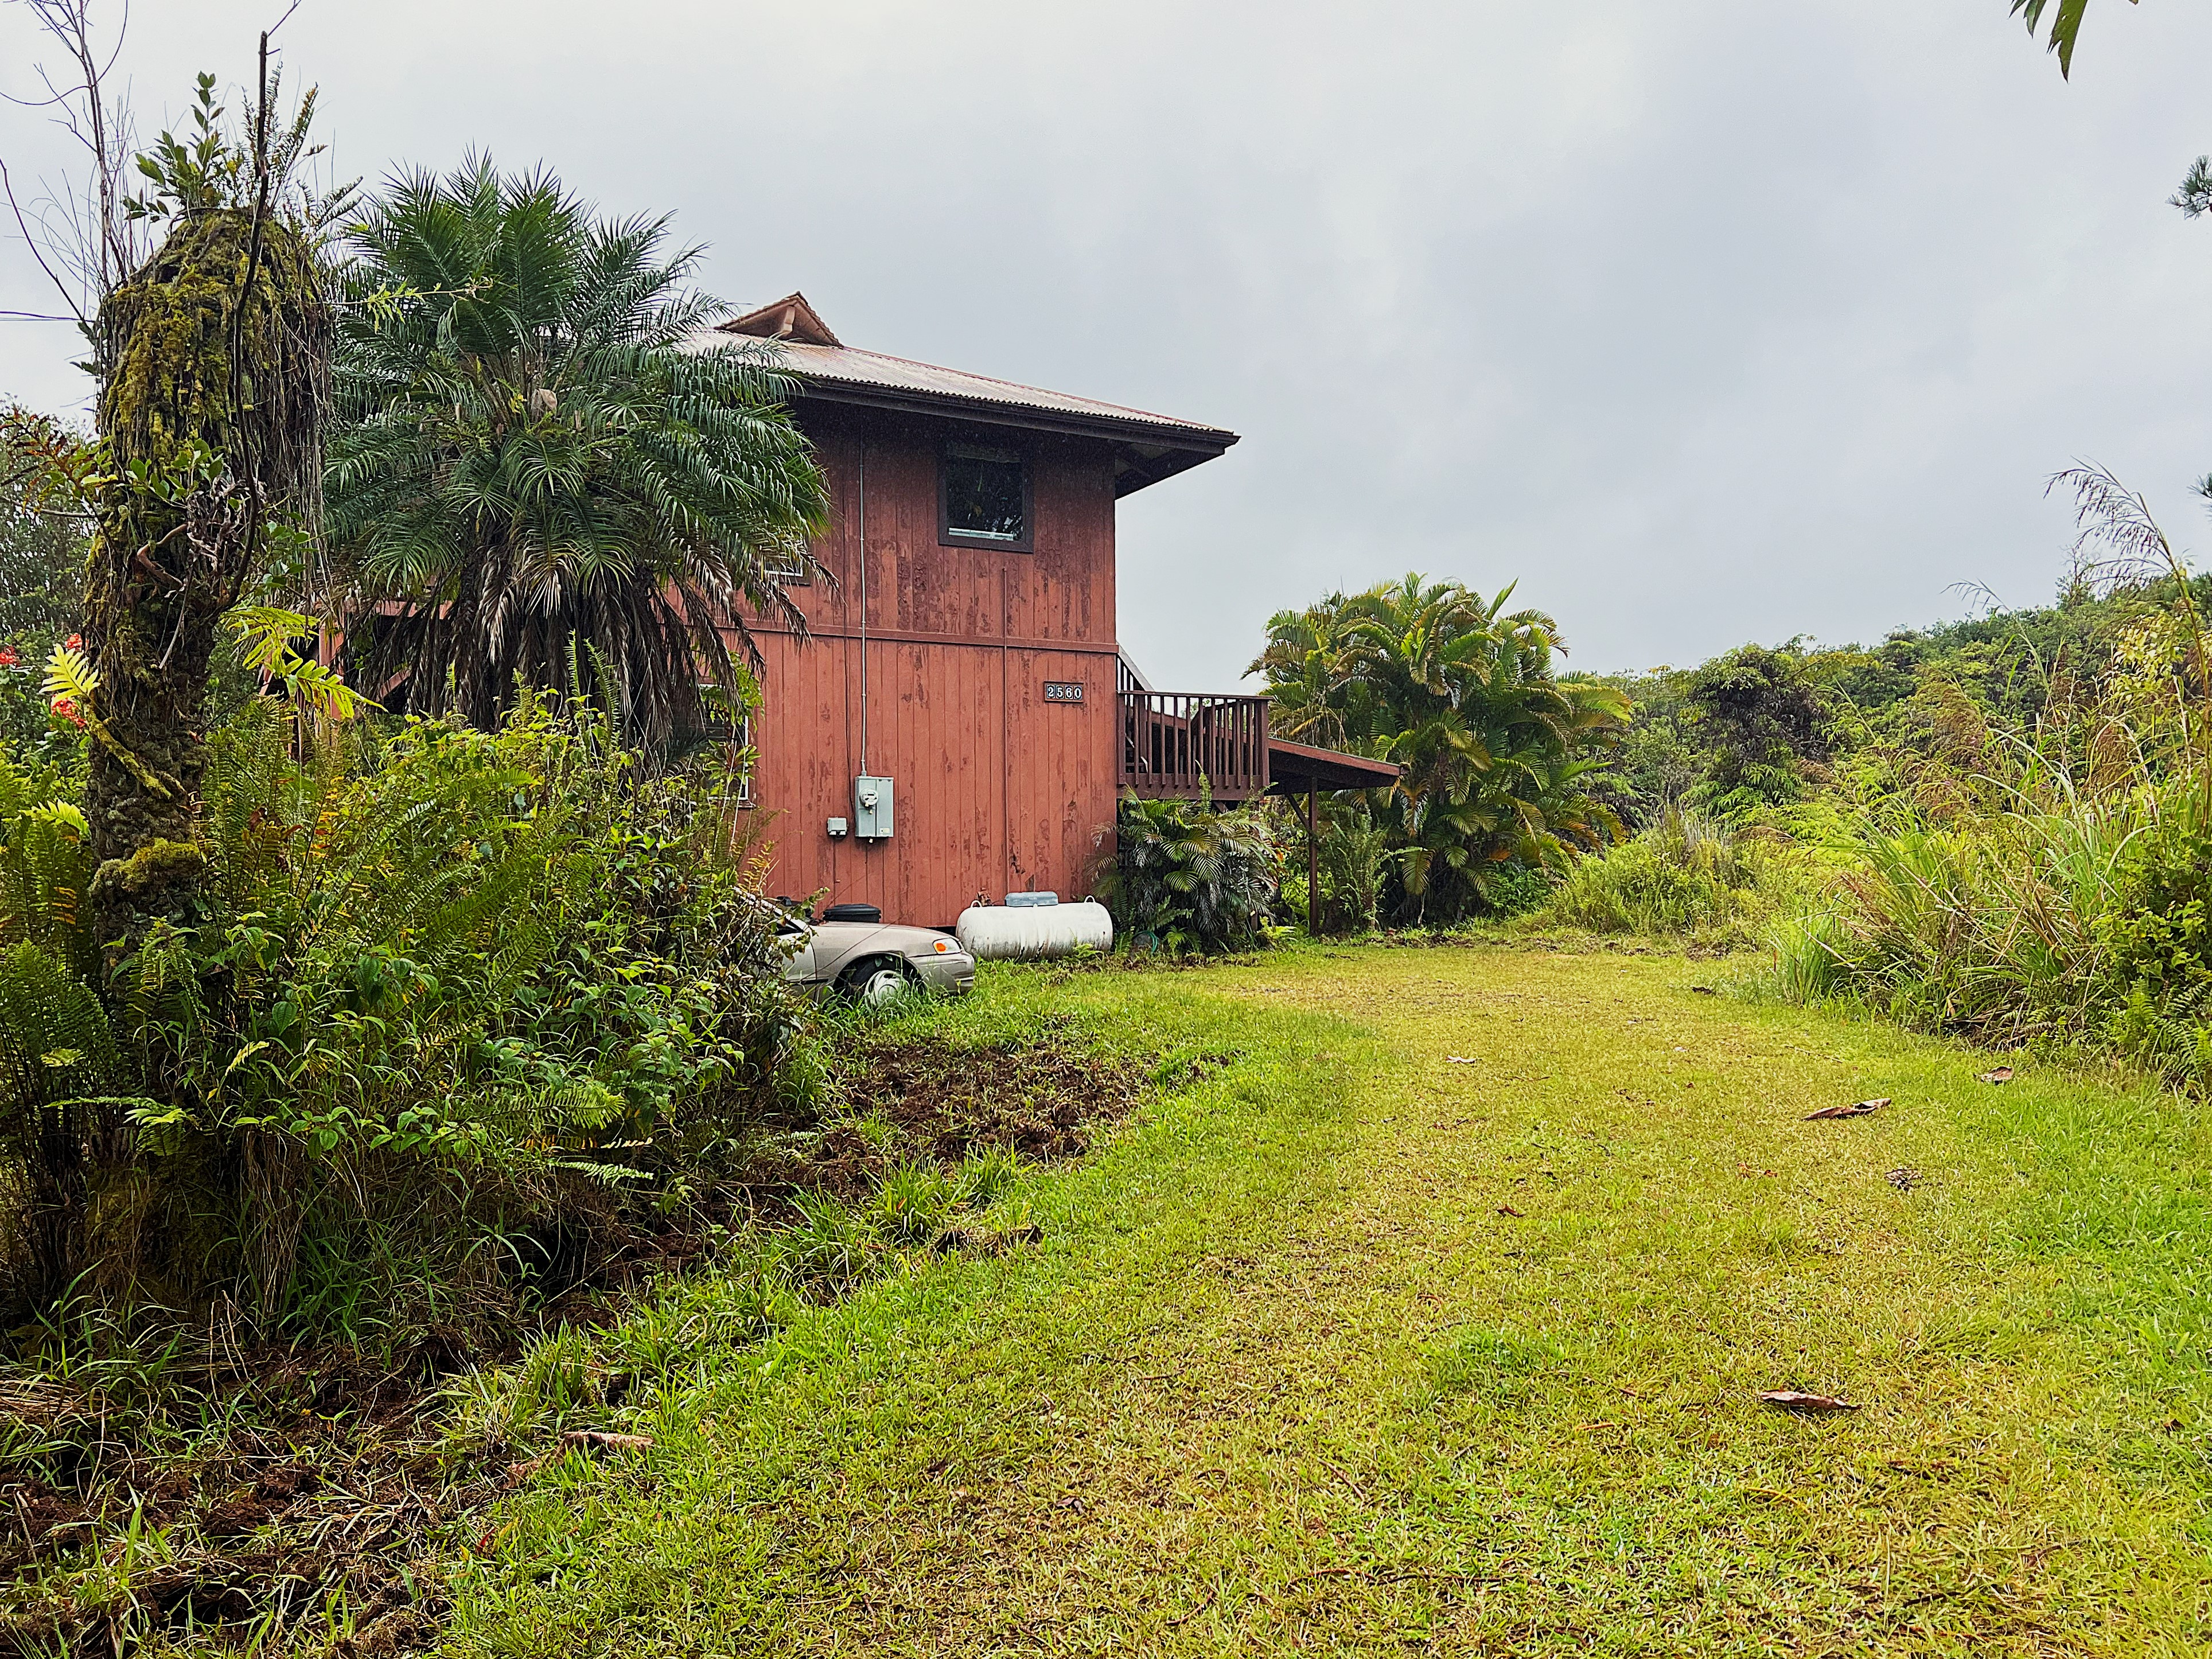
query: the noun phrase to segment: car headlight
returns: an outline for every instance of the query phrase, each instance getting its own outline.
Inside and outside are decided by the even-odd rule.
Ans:
[[[933,941],[932,948],[934,954],[951,954],[956,948],[951,941],[941,939]]]

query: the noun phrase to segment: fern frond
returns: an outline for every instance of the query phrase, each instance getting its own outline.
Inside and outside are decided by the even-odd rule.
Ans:
[[[64,644],[57,644],[47,663],[43,689],[48,697],[67,696],[78,705],[79,710],[89,718],[93,697],[101,683],[101,677],[83,652]]]
[[[228,614],[230,625],[244,643],[243,658],[246,667],[267,678],[284,680],[296,704],[322,720],[339,723],[354,718],[364,708],[379,708],[382,706],[347,685],[340,672],[296,652],[290,642],[295,638],[317,635],[320,626],[312,617],[276,605],[240,605]]]

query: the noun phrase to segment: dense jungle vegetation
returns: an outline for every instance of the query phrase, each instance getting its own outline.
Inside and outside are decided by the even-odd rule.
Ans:
[[[756,848],[734,808],[749,754],[726,739],[754,686],[708,622],[739,596],[782,604],[776,577],[821,524],[824,491],[769,349],[677,349],[717,311],[656,219],[602,220],[546,173],[398,176],[377,193],[307,187],[313,94],[284,112],[264,47],[262,82],[233,116],[203,76],[185,124],[138,155],[91,252],[84,331],[100,391],[91,432],[15,408],[0,411],[0,1469],[21,1532],[0,1568],[32,1588],[0,1605],[0,1652],[132,1649],[150,1632],[256,1618],[265,1638],[309,1609],[365,1620],[414,1606],[404,1554],[368,1547],[356,1524],[415,1540],[538,1418],[478,1411],[459,1462],[423,1423],[447,1421],[446,1382],[543,1337],[557,1360],[571,1311],[691,1258],[737,1259],[763,1224],[782,1242],[753,1260],[762,1310],[830,1294],[946,1237],[1030,1157],[1079,1151],[1089,1095],[1054,1114],[1051,1066],[1024,1049],[994,1073],[1028,1089],[1020,1102],[957,1105],[933,1131],[856,1127],[845,1076],[869,1066],[866,1030],[789,991]],[[331,1447],[350,1519],[265,1560],[225,1541],[249,1527],[200,1493],[310,1443]]]
[[[2106,473],[2066,474],[2083,526],[2075,561],[2053,604],[1892,634],[1871,646],[1746,645],[1698,665],[1594,682],[1550,676],[1547,657],[1500,650],[1511,635],[1557,649],[1552,622],[1414,577],[1276,618],[1261,661],[1289,729],[1407,764],[1399,789],[1330,804],[1319,846],[1323,927],[1352,933],[1382,924],[1492,922],[1526,932],[1656,936],[1707,950],[1771,949],[1765,989],[1798,1000],[1850,999],[1916,1026],[2001,1046],[2039,1044],[2122,1054],[2181,1080],[2212,1080],[2212,772],[2203,617],[2212,580],[2186,574],[2144,502]],[[1304,920],[1304,823],[1278,805],[1285,909]]]

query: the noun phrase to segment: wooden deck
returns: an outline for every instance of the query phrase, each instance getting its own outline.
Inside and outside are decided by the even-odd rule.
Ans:
[[[1206,793],[1219,804],[1239,802],[1267,793],[1269,783],[1269,699],[1261,696],[1154,691],[1125,687],[1119,693],[1121,738],[1117,784],[1143,798],[1196,799]]]

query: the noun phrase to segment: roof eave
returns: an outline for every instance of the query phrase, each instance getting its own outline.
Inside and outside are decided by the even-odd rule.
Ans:
[[[1063,434],[1103,439],[1117,446],[1116,496],[1124,496],[1220,455],[1238,441],[1238,434],[1226,430],[1044,409],[1021,404],[864,385],[812,376],[795,368],[787,371],[799,383],[802,398],[817,401]]]
[[[1268,742],[1271,778],[1269,793],[1285,794],[1316,788],[1334,791],[1389,787],[1403,775],[1397,764],[1365,757],[1293,742],[1271,735]]]

